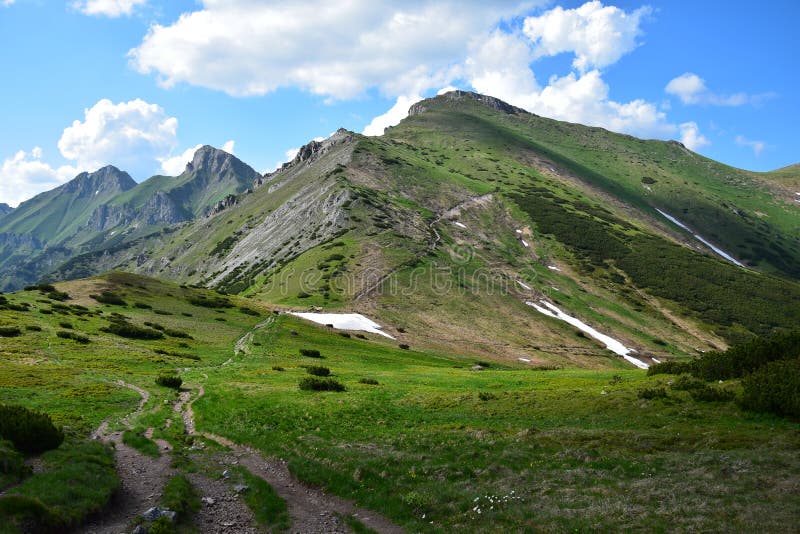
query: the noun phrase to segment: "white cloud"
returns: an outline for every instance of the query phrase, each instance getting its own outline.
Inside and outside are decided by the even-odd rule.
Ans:
[[[83,170],[93,170],[107,164],[113,164],[136,177],[150,176],[156,161],[162,161],[171,151],[176,143],[177,119],[173,117],[168,117],[160,106],[148,103],[140,99],[115,104],[103,98],[90,108],[85,110],[85,117],[83,122],[77,120],[69,127],[65,129],[58,143],[59,149],[64,157],[77,162],[77,167]]]
[[[164,174],[168,176],[179,176],[185,169],[187,163],[191,162],[196,151],[204,145],[199,144],[185,150],[185,151],[178,155],[170,157],[163,157],[159,159],[161,165],[161,169]]]
[[[51,189],[66,182],[79,173],[78,169],[68,165],[54,168],[41,160],[44,151],[39,147],[35,147],[29,152],[20,150],[15,155],[5,159],[0,167],[0,175],[2,179],[0,183],[0,200],[14,206],[37,194]]]
[[[112,18],[117,18],[121,16],[130,16],[136,6],[144,6],[148,0],[79,0],[72,3],[72,7],[84,14],[94,16],[104,16]]]
[[[739,106],[747,104],[757,105],[767,99],[774,97],[774,93],[766,93],[751,95],[741,92],[728,95],[721,95],[710,91],[706,85],[705,80],[696,74],[687,72],[671,80],[665,88],[665,92],[679,98],[681,102],[688,105],[695,104],[721,106]]]
[[[393,126],[397,124],[408,115],[408,111],[411,106],[423,99],[418,94],[411,96],[402,96],[398,97],[394,105],[385,113],[374,118],[364,129],[362,133],[369,136],[379,136],[383,134],[386,127]]]
[[[696,152],[703,147],[711,144],[707,138],[701,134],[698,125],[694,122],[686,122],[679,125],[681,137],[680,138],[681,142],[689,149]]]
[[[735,142],[737,145],[751,148],[756,156],[760,156],[761,152],[766,148],[766,143],[762,141],[750,140],[741,135],[739,135],[735,138]]]
[[[411,0],[400,3],[387,0],[355,0],[333,3],[324,0],[257,2],[250,0],[204,0],[202,9],[184,14],[171,25],[153,25],[141,44],[128,54],[132,67],[142,73],[155,73],[164,87],[186,83],[223,91],[233,95],[262,95],[281,87],[299,87],[312,93],[336,99],[352,98],[375,86],[388,96],[414,95],[448,84],[456,73],[450,69],[463,61],[468,42],[474,37],[490,32],[501,19],[521,14],[536,2],[512,0],[466,3],[455,0]]]
[[[223,144],[222,150],[228,153],[233,155],[234,153],[235,141],[233,140],[229,140]]]
[[[538,56],[550,56],[565,52],[572,52],[576,55],[572,65],[583,73],[591,68],[601,68],[615,63],[625,54],[635,49],[637,45],[636,39],[641,33],[639,26],[642,19],[651,13],[652,9],[646,6],[629,13],[613,6],[605,6],[599,1],[595,0],[584,4],[576,9],[565,9],[557,7],[539,16],[526,18],[522,30],[535,44],[534,52]]]
[[[7,7],[11,5],[16,1],[14,0],[3,0],[0,3],[3,7]]]

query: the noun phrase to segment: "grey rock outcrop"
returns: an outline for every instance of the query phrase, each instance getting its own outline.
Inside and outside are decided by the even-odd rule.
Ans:
[[[508,114],[529,114],[526,110],[511,105],[497,98],[472,92],[459,90],[455,90],[443,94],[431,99],[423,100],[413,105],[409,109],[409,116],[418,115],[428,110],[431,102],[440,101],[457,101],[465,99],[471,99],[493,109]]]

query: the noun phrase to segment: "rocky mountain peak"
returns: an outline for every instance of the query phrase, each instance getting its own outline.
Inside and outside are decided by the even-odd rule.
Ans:
[[[320,141],[313,140],[300,148],[292,161],[283,164],[281,168],[274,172],[263,175],[268,177],[286,169],[304,163],[310,163],[329,151],[332,147],[352,140],[354,135],[353,133],[343,128],[339,128],[336,132],[327,138]]]
[[[79,174],[72,180],[63,186],[63,192],[83,196],[94,195],[107,192],[114,193],[124,192],[136,186],[136,183],[127,172],[122,171],[112,165],[108,165],[94,172],[84,172]]]
[[[409,116],[417,115],[423,113],[429,109],[431,105],[441,102],[455,102],[472,100],[498,111],[508,114],[528,114],[526,110],[511,105],[497,98],[490,96],[468,91],[455,90],[443,94],[433,98],[423,100],[413,105],[409,109]]]
[[[0,203],[0,215],[3,215],[13,210],[8,204],[4,203]]]
[[[220,174],[230,169],[235,156],[209,145],[204,145],[196,151],[191,162],[187,163],[185,171],[187,173],[203,171],[215,174]]]

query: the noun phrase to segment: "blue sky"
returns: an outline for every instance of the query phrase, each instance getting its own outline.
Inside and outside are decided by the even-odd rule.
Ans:
[[[0,0],[0,117],[0,202],[14,204],[75,177],[78,172],[114,163],[140,181],[156,173],[178,174],[197,145],[209,144],[230,150],[261,172],[272,169],[310,139],[327,136],[340,127],[373,134],[401,119],[411,102],[449,87],[486,92],[544,116],[599,126],[647,138],[677,139],[701,154],[741,168],[764,171],[800,162],[800,98],[796,51],[800,42],[791,26],[800,20],[800,1],[769,1],[761,3],[718,1],[473,2],[434,0],[325,2],[321,1],[189,0]]]

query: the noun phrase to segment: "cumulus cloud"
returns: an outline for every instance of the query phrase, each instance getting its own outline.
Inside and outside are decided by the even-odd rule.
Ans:
[[[666,115],[653,104],[640,99],[627,102],[618,102],[609,98],[609,88],[598,69],[582,72],[571,72],[561,77],[553,76],[543,88],[538,83],[530,66],[535,54],[525,34],[520,35],[496,31],[483,41],[475,40],[466,63],[466,80],[476,91],[496,97],[534,113],[556,119],[603,127],[614,131],[649,137],[664,137],[672,135],[677,131],[677,127],[667,121]],[[547,18],[549,12],[541,16]]]
[[[766,143],[762,141],[750,140],[739,134],[735,139],[735,143],[739,146],[748,147],[753,150],[755,156],[760,156],[761,152],[766,148]]]
[[[16,1],[14,0],[2,0],[0,3],[3,7],[6,7],[11,5]]]
[[[411,0],[399,3],[388,0],[354,0],[344,3],[311,0],[301,3],[285,0],[263,3],[246,0],[203,0],[201,9],[183,15],[171,25],[153,25],[141,44],[129,53],[131,66],[139,72],[156,74],[164,87],[186,83],[223,91],[232,95],[263,95],[281,87],[299,87],[312,93],[336,99],[352,98],[375,86],[390,97],[416,94],[448,84],[454,74],[450,67],[463,61],[467,44],[474,36],[489,33],[501,19],[521,14],[537,2],[509,0],[465,4],[459,1]]]
[[[110,163],[127,171],[134,176],[142,177],[151,172],[155,161],[161,161],[175,146],[178,121],[175,117],[168,117],[162,108],[155,104],[150,104],[140,99],[115,104],[107,99],[103,99],[84,111],[84,121],[75,120],[73,124],[65,129],[58,143],[58,147],[64,157],[77,162],[77,167],[86,170],[92,170]]]
[[[411,96],[402,96],[398,97],[394,105],[385,113],[375,117],[364,129],[362,133],[369,136],[379,136],[383,134],[386,127],[393,126],[397,124],[408,115],[408,111],[411,106],[423,99],[418,94]]]
[[[64,183],[78,174],[78,169],[69,165],[53,168],[42,160],[43,152],[40,147],[35,147],[29,152],[21,150],[14,155],[4,160],[0,169],[0,175],[2,179],[0,183],[0,200],[14,206],[37,194],[51,189]]]
[[[148,0],[78,0],[71,4],[73,8],[84,14],[92,16],[105,16],[111,18],[117,18],[123,16],[130,16],[135,7],[145,5]]]
[[[179,176],[185,169],[187,163],[191,162],[196,151],[204,145],[199,144],[185,150],[182,153],[175,156],[167,157],[163,157],[159,159],[161,166],[161,171],[168,176]]]
[[[747,104],[757,105],[765,100],[773,97],[775,93],[766,93],[751,95],[741,92],[728,95],[717,94],[709,90],[704,79],[693,73],[688,72],[671,80],[665,88],[665,92],[679,98],[682,103],[689,105],[695,104],[721,106],[739,106]]]
[[[681,137],[680,138],[681,142],[689,149],[696,152],[703,147],[711,144],[707,138],[701,134],[698,125],[694,122],[687,122],[679,125]]]
[[[565,9],[557,7],[539,16],[525,18],[523,31],[535,44],[534,52],[538,56],[550,56],[566,52],[574,52],[573,66],[583,73],[591,68],[601,68],[615,63],[625,54],[636,48],[636,39],[641,34],[640,25],[641,20],[652,12],[651,8],[646,6],[629,13],[614,6],[605,6],[598,0],[585,3],[577,9]]]

